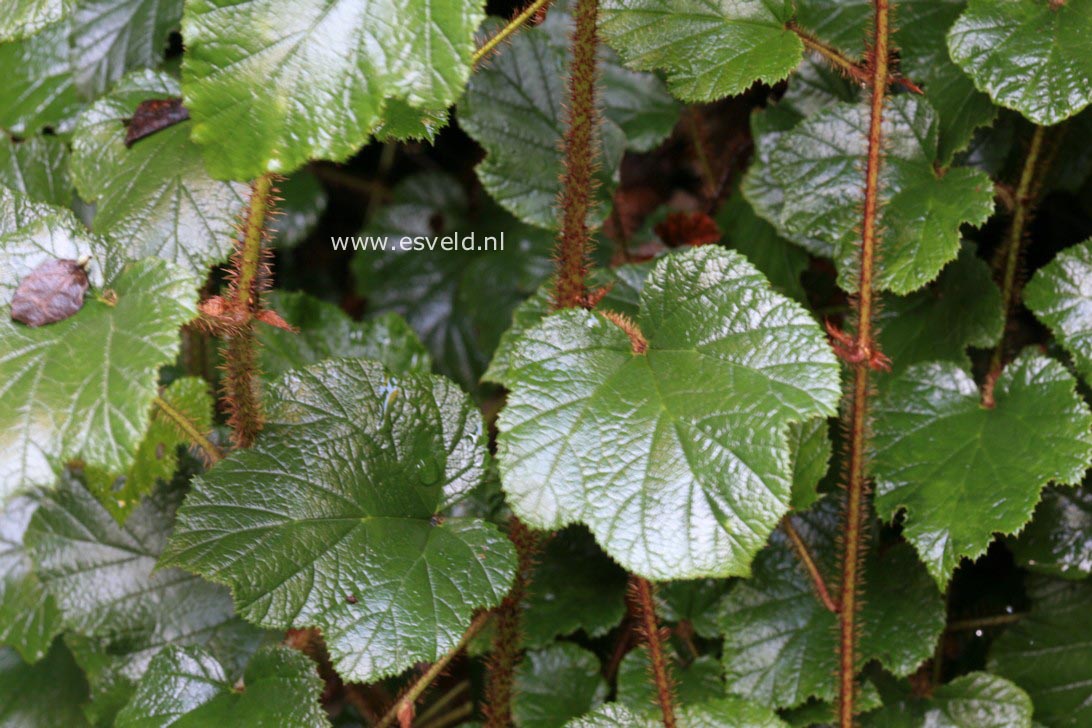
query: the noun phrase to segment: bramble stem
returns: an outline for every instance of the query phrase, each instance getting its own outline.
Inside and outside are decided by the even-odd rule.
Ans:
[[[377,724],[376,728],[385,728],[393,724],[398,718],[408,710],[412,716],[413,706],[420,697],[432,683],[443,671],[454,657],[462,651],[469,642],[482,628],[488,620],[490,612],[483,612],[477,616],[455,646],[447,653],[429,667],[394,704]]]
[[[174,407],[160,396],[156,396],[153,402],[158,409],[178,426],[189,439],[204,452],[210,464],[215,464],[223,458],[223,453],[216,445],[212,443],[188,416]]]
[[[874,0],[874,23],[873,46],[870,51],[871,81],[870,117],[861,236],[859,285],[855,301],[857,328],[854,347],[858,355],[854,364],[854,375],[848,414],[848,452],[841,592],[839,602],[839,681],[838,710],[840,726],[850,728],[853,724],[856,710],[857,618],[866,511],[869,398],[871,393],[870,374],[878,355],[873,329],[874,298],[873,279],[879,238],[877,217],[881,201],[879,178],[883,147],[882,128],[889,62],[889,0]]]
[[[992,353],[982,389],[981,401],[983,406],[992,408],[994,404],[994,387],[1003,367],[1006,341],[1005,332],[1020,293],[1018,274],[1026,227],[1033,211],[1038,193],[1037,175],[1045,134],[1045,127],[1037,126],[1031,139],[1019,181],[1013,199],[1013,218],[1004,244],[998,251],[994,266],[1000,270],[1004,320],[1006,324],[1000,340]]]
[[[872,79],[870,70],[863,64],[850,58],[832,46],[811,35],[798,26],[791,20],[785,27],[797,35],[806,48],[819,54],[838,71],[855,82],[864,85],[870,85]],[[888,71],[885,75],[887,85],[899,85],[916,94],[923,94],[923,90],[911,80]]]
[[[478,63],[494,52],[500,44],[517,31],[531,18],[553,0],[535,0],[516,16],[496,34],[484,42],[474,53],[471,58],[471,67],[476,67]]]
[[[676,722],[674,711],[674,687],[672,677],[668,669],[663,647],[664,637],[659,627],[653,597],[653,588],[648,580],[631,574],[630,583],[631,597],[640,626],[640,631],[644,637],[649,651],[650,671],[665,728],[675,728]]]
[[[793,524],[790,515],[786,515],[781,524],[790,542],[811,580],[818,599],[831,612],[836,613],[840,610],[832,597],[821,573],[805,542]]]
[[[598,0],[578,0],[574,13],[575,26],[572,36],[572,59],[569,76],[563,142],[564,165],[559,203],[563,218],[557,248],[556,285],[554,306],[559,309],[585,306],[587,298],[586,282],[591,241],[587,220],[595,187],[594,171],[597,164],[598,150],[596,142],[598,116],[596,106],[597,64],[597,26]]]

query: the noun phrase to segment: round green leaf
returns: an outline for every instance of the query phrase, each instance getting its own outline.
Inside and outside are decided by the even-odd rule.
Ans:
[[[524,656],[517,671],[514,684],[515,696],[512,707],[513,723],[520,728],[560,728],[570,719],[583,715],[601,703],[608,693],[608,686],[600,674],[600,664],[595,654],[572,643],[557,643],[542,649],[529,651]]]
[[[648,351],[635,354],[626,333],[600,313],[570,310],[549,316],[518,339],[502,381],[511,392],[499,419],[498,455],[503,485],[515,513],[537,528],[556,528],[575,521],[585,522],[607,552],[627,569],[656,580],[749,573],[749,562],[788,507],[792,466],[786,431],[790,423],[833,414],[838,397],[839,367],[818,326],[801,307],[771,290],[767,281],[740,254],[709,246],[662,258],[644,285],[637,323],[648,342]]]
[[[346,680],[369,681],[397,673],[416,662],[435,660],[456,645],[476,609],[495,606],[508,591],[515,569],[515,553],[508,539],[494,526],[470,518],[438,518],[439,512],[480,483],[485,449],[481,418],[466,396],[445,378],[417,375],[390,377],[377,362],[339,358],[286,373],[266,388],[266,427],[253,448],[235,453],[195,480],[163,560],[230,586],[240,615],[257,624],[278,629],[315,626],[321,628],[336,669]]]
[[[1092,238],[1059,253],[1053,261],[1036,272],[1023,291],[1023,299],[1028,308],[1054,333],[1056,339],[1073,358],[1078,372],[1086,382],[1092,381],[1092,285]]]
[[[1032,702],[1024,691],[1004,678],[982,672],[971,672],[939,687],[927,699],[909,698],[894,702],[861,717],[861,724],[867,728],[1032,728]]]
[[[1036,0],[970,0],[967,9],[950,30],[947,41],[951,57],[973,80],[976,86],[1000,105],[1016,110],[1036,124],[1052,125],[1072,116],[1092,102],[1092,0],[1066,0],[1059,2]]]
[[[1051,487],[1046,489],[1030,524],[1009,544],[1019,564],[1034,571],[1070,579],[1085,579],[1092,573],[1092,493],[1086,485],[1078,488]]]
[[[61,616],[53,599],[41,584],[23,543],[24,533],[37,504],[31,497],[17,496],[8,501],[0,510],[0,644],[14,647],[26,662],[34,663],[46,655],[54,638],[61,630]]]

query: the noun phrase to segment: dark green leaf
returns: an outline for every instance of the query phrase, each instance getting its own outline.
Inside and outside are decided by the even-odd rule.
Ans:
[[[1026,693],[1014,684],[1000,677],[982,672],[972,672],[935,689],[931,698],[925,699],[909,697],[862,716],[861,723],[866,728],[1032,728],[1032,704]]]
[[[780,237],[774,227],[758,216],[742,194],[738,192],[731,196],[717,215],[718,226],[724,231],[728,245],[746,256],[770,281],[776,290],[802,303],[806,303],[806,294],[799,277],[808,266],[809,260],[807,253]]]
[[[1032,570],[1068,579],[1084,579],[1092,573],[1092,494],[1086,486],[1071,488],[1049,486],[1044,491],[1031,522],[1010,545],[1019,564]]]
[[[714,700],[724,695],[723,669],[715,657],[707,655],[697,657],[684,666],[680,665],[677,656],[670,655],[668,665],[675,689],[674,693],[677,705],[696,705]],[[620,664],[618,675],[617,698],[618,702],[642,713],[654,710],[657,703],[656,687],[653,682],[647,648],[642,647],[628,653]]]
[[[271,646],[259,650],[249,662],[240,687],[236,687],[214,656],[199,648],[167,648],[153,660],[129,703],[118,715],[116,728],[207,728],[213,726],[276,726],[286,728],[318,728],[331,725],[320,701],[323,687],[314,662],[298,651],[280,646]]]
[[[882,518],[889,519],[905,508],[904,535],[915,547],[937,583],[943,587],[962,558],[975,558],[985,551],[994,534],[1018,532],[1031,517],[1042,490],[1049,480],[1062,484],[1077,484],[1092,461],[1092,414],[1076,392],[1076,382],[1060,364],[1041,356],[1025,354],[1007,366],[996,382],[994,408],[983,407],[978,386],[970,376],[955,364],[938,362],[913,366],[889,383],[875,406],[874,425],[876,508]]]
[[[263,372],[275,375],[327,359],[343,357],[372,359],[381,362],[392,374],[428,373],[431,365],[428,353],[409,325],[398,314],[388,313],[364,322],[355,322],[338,307],[301,292],[292,293],[276,291],[269,296],[268,304],[290,324],[298,328],[298,334],[269,326],[258,329],[262,346],[260,354]]]
[[[657,601],[657,611],[662,621],[677,623],[685,620],[690,623],[696,633],[703,637],[711,639],[719,638],[720,632],[718,621],[719,603],[731,582],[718,579],[702,579],[700,580],[677,581],[658,584],[655,594]]]
[[[1038,271],[1024,289],[1023,300],[1039,319],[1051,329],[1059,342],[1073,357],[1077,370],[1086,382],[1092,381],[1092,326],[1088,323],[1092,315],[1092,238],[1060,253],[1053,261]]]
[[[1035,707],[1034,720],[1047,726],[1063,726],[1075,728],[1089,724],[1092,719],[1092,661],[1089,657],[1088,645],[1092,642],[1092,614],[1089,609],[1092,598],[1092,583],[1055,580],[1038,577],[1029,584],[1029,596],[1033,599],[1031,613],[1000,636],[992,646],[989,664],[991,670],[1012,680],[1028,692]]]
[[[282,199],[277,206],[278,214],[267,224],[272,234],[272,244],[279,249],[294,247],[307,237],[318,222],[327,205],[327,194],[314,175],[306,171],[300,171],[277,183],[278,195]]]
[[[789,423],[832,414],[838,397],[838,367],[817,325],[801,307],[769,289],[768,283],[740,254],[708,245],[662,258],[644,285],[637,323],[648,342],[648,352],[634,355],[627,333],[600,313],[568,310],[550,315],[517,342],[502,381],[511,392],[499,419],[498,455],[504,487],[514,512],[537,528],[554,528],[577,521],[587,524],[605,550],[624,567],[651,578],[664,579],[749,573],[749,562],[788,507],[792,463],[785,433]]]
[[[516,675],[514,686],[516,696],[513,702],[513,723],[521,728],[559,728],[571,719],[583,715],[601,703],[608,693],[608,686],[600,674],[600,663],[594,653],[570,643],[558,643],[548,647],[527,652],[524,656]]]
[[[88,725],[80,706],[87,699],[87,684],[68,650],[58,641],[45,659],[31,665],[25,664],[14,650],[0,648],[0,725],[4,728],[34,728],[61,725],[65,728],[82,728]]]
[[[516,564],[512,545],[496,527],[471,518],[434,519],[443,508],[479,484],[485,440],[480,416],[454,384],[439,377],[408,375],[392,378],[378,363],[340,358],[286,373],[266,387],[266,426],[254,448],[236,452],[195,480],[162,563],[184,567],[231,586],[238,611],[250,621],[270,628],[321,627],[337,671],[347,680],[367,681],[394,674],[419,661],[434,660],[452,648],[469,624],[473,610],[497,605],[509,588]]]
[[[756,557],[752,579],[738,582],[722,602],[720,624],[725,640],[723,658],[729,692],[771,706],[794,707],[813,697],[829,701],[837,695],[838,648],[837,616],[820,604],[811,581],[785,535],[780,530],[774,533],[770,547]],[[944,601],[909,547],[903,545],[868,554],[862,571],[867,574],[859,617],[858,658],[861,665],[873,659],[898,676],[911,675],[931,654],[945,624]],[[835,498],[827,497],[811,510],[792,519],[831,588],[838,573],[838,538],[841,531],[841,510]]]

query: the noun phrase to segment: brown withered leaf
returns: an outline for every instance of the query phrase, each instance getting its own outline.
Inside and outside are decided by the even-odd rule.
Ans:
[[[655,232],[668,247],[675,248],[686,246],[698,246],[716,243],[721,237],[721,233],[715,221],[706,214],[699,212],[673,212],[654,227]]]
[[[68,259],[51,259],[41,264],[22,279],[14,294],[11,304],[11,316],[13,320],[35,327],[63,320],[77,313],[84,305],[84,296],[89,286],[88,278],[84,265],[79,261]]]
[[[126,147],[130,147],[137,141],[190,118],[188,110],[183,106],[183,99],[175,97],[147,100],[140,103],[128,123],[125,141]]]

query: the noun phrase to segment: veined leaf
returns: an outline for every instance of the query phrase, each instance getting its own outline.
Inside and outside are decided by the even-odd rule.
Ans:
[[[0,140],[0,184],[24,196],[30,200],[65,207],[72,203],[73,191],[68,172],[69,155],[66,145],[61,139],[50,136],[33,136],[22,141]]]
[[[925,101],[903,94],[888,102],[884,118],[885,155],[880,175],[880,190],[886,201],[881,208],[882,252],[875,281],[875,288],[905,295],[929,283],[959,251],[961,224],[982,225],[993,210],[993,184],[985,173],[968,168],[952,168],[941,174],[934,169],[937,151],[936,115]],[[858,244],[869,118],[868,105],[840,103],[814,114],[783,134],[770,154],[769,173],[782,189],[793,193],[784,197],[777,227],[786,234],[817,236],[833,246],[841,287],[852,292],[857,286]]]
[[[762,704],[786,708],[799,705],[812,697],[830,701],[837,696],[838,646],[837,615],[825,608],[816,596],[811,581],[786,536],[778,530],[771,539],[771,545],[755,559],[752,579],[738,582],[721,603],[720,627],[725,639],[723,658],[728,691]],[[913,673],[931,654],[945,623],[944,600],[908,547],[903,545],[867,554],[863,568],[867,576],[859,615],[858,658],[861,666],[873,659],[900,677]],[[793,521],[830,585],[837,574],[837,540],[841,529],[840,507],[834,498],[825,498],[812,510],[797,515]]]
[[[0,498],[34,485],[51,486],[61,465],[75,461],[112,473],[123,473],[130,467],[147,429],[151,404],[156,392],[158,368],[173,361],[179,350],[178,328],[196,315],[196,281],[164,261],[146,260],[131,264],[109,283],[112,296],[98,290],[72,318],[33,329],[12,321],[0,308],[0,453]]]
[[[777,0],[758,2],[743,0],[605,0],[600,11],[600,21],[604,37],[631,67],[643,70],[665,69],[672,94],[688,102],[711,101],[740,94],[757,81],[771,84],[785,78],[801,62],[803,43],[786,25],[792,14],[792,3]]]
[[[54,638],[61,630],[61,616],[54,601],[41,584],[23,544],[24,533],[37,504],[31,497],[17,495],[0,508],[0,644],[14,647],[26,662],[33,663],[44,657],[49,650]]]
[[[317,665],[301,652],[281,646],[269,646],[257,651],[248,664],[239,689],[215,657],[203,649],[171,647],[159,654],[151,663],[128,705],[118,714],[116,728],[204,728],[212,726],[245,726],[274,725],[286,728],[318,728],[331,725],[320,700],[324,686],[317,673]]]
[[[1092,661],[1089,657],[1088,645],[1092,639],[1092,626],[1088,606],[1092,598],[1092,585],[1088,582],[1069,582],[1038,577],[1030,581],[1029,592],[1033,605],[1029,615],[1010,627],[992,645],[989,664],[991,670],[1015,682],[1027,691],[1035,708],[1034,715],[1036,721],[1049,727],[1062,726],[1075,728],[1089,723],[1092,718]]]
[[[182,493],[165,487],[146,498],[122,526],[75,477],[65,475],[57,489],[42,496],[24,538],[40,579],[59,606],[66,628],[82,638],[76,659],[94,662],[94,669],[89,671],[95,696],[110,693],[122,698],[143,675],[153,657],[168,645],[204,645],[236,671],[254,649],[259,635],[256,630],[234,617],[227,590],[175,569],[154,569]]]
[[[1092,327],[1089,323],[1092,312],[1092,238],[1063,251],[1050,263],[1035,273],[1023,291],[1023,301],[1039,319],[1052,330],[1059,343],[1073,356],[1077,371],[1087,382],[1092,381]]]
[[[129,70],[157,66],[162,62],[167,47],[168,35],[179,27],[183,11],[183,0],[77,0],[71,23],[71,58],[77,90],[83,98],[93,99],[104,93]]]
[[[905,508],[904,535],[914,546],[936,581],[943,588],[962,558],[975,558],[984,553],[994,533],[1016,533],[1029,521],[1046,483],[1077,484],[1092,461],[1092,413],[1076,392],[1076,383],[1060,364],[1041,356],[1026,354],[1006,366],[996,383],[994,408],[983,407],[976,382],[955,364],[939,362],[912,366],[888,384],[875,406],[874,441],[875,506],[880,517],[888,519]]]
[[[0,44],[0,75],[4,80],[4,102],[0,107],[0,128],[11,134],[24,137],[33,136],[48,126],[56,132],[70,132],[82,104],[77,96],[68,51],[68,22],[59,22],[19,41]]]
[[[697,705],[678,706],[676,712],[679,725],[686,728],[786,728],[787,724],[770,708],[735,697],[723,697],[716,700]],[[583,717],[569,722],[567,728],[616,728],[621,725],[630,728],[657,728],[663,725],[662,717],[652,712],[638,711],[614,701],[603,706]]]
[[[395,674],[418,661],[435,660],[454,646],[470,622],[472,611],[496,605],[508,590],[516,566],[512,545],[496,527],[470,518],[437,519],[439,512],[479,483],[485,451],[481,419],[467,397],[445,378],[414,375],[390,377],[378,363],[343,358],[288,372],[266,388],[266,427],[253,448],[232,454],[194,482],[162,564],[186,567],[231,587],[238,612],[252,622],[272,628],[320,626],[338,672],[347,680],[368,681]]]
[[[683,667],[672,651],[668,651],[666,658],[668,671],[672,678],[676,705],[695,705],[714,700],[724,695],[723,669],[715,657],[708,655],[698,656]],[[647,647],[640,647],[629,652],[622,660],[618,672],[617,701],[635,710],[644,713],[656,710],[657,702],[656,686],[650,678],[651,670]]]
[[[969,0],[967,9],[950,30],[947,40],[951,57],[994,102],[1019,112],[1036,124],[1049,126],[1072,116],[1092,102],[1092,1],[1039,2],[1035,0]]]
[[[15,0],[5,8],[5,13],[0,19],[0,43],[20,40],[36,33],[68,16],[72,11],[76,0]]]
[[[402,99],[416,109],[441,110],[455,102],[469,76],[474,33],[483,18],[482,0],[452,0],[448,2],[377,0],[364,4],[340,0],[294,0],[288,6],[278,0],[196,0],[187,2],[182,31],[187,44],[183,65],[183,94],[194,120],[192,138],[204,148],[207,167],[215,178],[247,180],[268,171],[288,174],[310,159],[346,160],[382,122],[387,99]]]
[[[179,83],[164,73],[145,71],[125,77],[108,96],[99,99],[81,115],[73,137],[72,176],[83,200],[96,203],[93,230],[125,243],[130,257],[154,256],[175,262],[203,280],[211,266],[228,258],[237,235],[236,228],[248,193],[245,185],[214,180],[207,174],[199,149],[189,138],[192,121],[182,121],[135,142],[131,148],[125,145],[126,123],[142,101],[178,96]]]
[[[661,259],[642,290],[638,323],[648,350],[635,354],[628,334],[600,313],[570,310],[551,314],[517,342],[502,381],[511,392],[499,419],[498,455],[504,488],[514,511],[533,527],[554,528],[576,521],[586,523],[606,552],[629,570],[657,580],[749,573],[749,562],[788,507],[791,467],[786,431],[789,423],[832,414],[838,397],[838,366],[816,323],[796,304],[770,290],[765,279],[737,253],[707,245]]]

